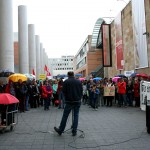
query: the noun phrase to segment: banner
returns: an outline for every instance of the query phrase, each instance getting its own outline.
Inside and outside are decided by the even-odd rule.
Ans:
[[[109,87],[104,87],[104,96],[115,96],[115,86],[111,86]]]
[[[116,67],[117,65],[117,70],[123,70],[124,63],[123,52],[123,44],[122,40],[123,42],[122,37],[122,30],[121,15],[121,11],[117,17],[116,17],[114,21],[115,27],[115,37],[116,43],[115,41],[116,53],[116,65],[117,63]]]
[[[146,30],[145,15],[145,11],[144,0],[132,0],[132,17],[133,27],[133,31],[134,49],[135,65],[135,69],[148,67],[148,62],[147,45],[147,38],[145,32],[146,34]]]
[[[124,71],[124,75],[127,77],[130,77],[133,72],[134,74],[134,70],[130,70],[132,71]]]
[[[111,37],[110,32],[110,25],[108,24],[103,24],[102,27],[102,36],[103,50],[103,65],[104,67],[108,67],[112,66],[111,51],[111,39],[110,35]]]
[[[140,84],[140,106],[141,110],[144,110],[145,112],[146,108],[146,103],[147,101],[147,105],[150,106],[150,82],[145,81],[141,81]]]
[[[46,79],[46,75],[44,74],[40,74],[39,77],[39,79],[44,80]]]

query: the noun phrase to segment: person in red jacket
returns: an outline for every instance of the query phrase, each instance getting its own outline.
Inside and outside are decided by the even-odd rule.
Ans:
[[[120,107],[124,105],[126,108],[127,106],[126,93],[126,83],[123,78],[120,78],[120,79],[117,86],[118,86],[118,98],[119,96],[118,101],[118,106]]]
[[[46,87],[46,85],[43,85],[41,88],[42,91],[41,96],[41,97],[44,101],[44,110],[49,110],[49,105],[48,96],[49,94],[52,95],[52,90],[48,91]]]
[[[133,85],[133,90],[135,103],[135,107],[139,107],[140,105],[140,84],[138,80],[138,79],[133,80],[135,81]]]

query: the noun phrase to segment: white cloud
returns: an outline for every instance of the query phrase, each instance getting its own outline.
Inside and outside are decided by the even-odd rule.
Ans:
[[[52,58],[55,57],[60,57],[67,54],[70,55],[75,55],[84,41],[86,39],[87,35],[91,35],[95,24],[96,20],[101,17],[114,17],[125,5],[124,1],[110,0],[13,0],[14,10],[14,31],[17,31],[18,19],[18,15],[17,13],[18,9],[18,5],[26,5],[28,13],[28,24],[32,23],[35,24],[35,28],[36,34],[40,35],[41,42],[42,42],[48,56]],[[130,0],[126,0],[127,3]]]

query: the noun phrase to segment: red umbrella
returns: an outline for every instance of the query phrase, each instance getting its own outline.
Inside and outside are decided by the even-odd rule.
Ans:
[[[0,93],[0,104],[5,104],[6,105],[10,104],[19,103],[19,100],[17,98],[10,94],[6,93],[2,93],[1,95]]]
[[[136,74],[137,77],[149,78],[149,76],[148,75],[143,73]]]

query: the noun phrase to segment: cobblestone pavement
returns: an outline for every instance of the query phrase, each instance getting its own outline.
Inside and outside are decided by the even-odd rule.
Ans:
[[[146,131],[145,112],[140,110],[139,108],[134,108],[128,107],[128,108],[106,107],[100,107],[97,112],[85,105],[81,107],[80,114],[78,132],[76,137],[72,137],[70,129],[72,122],[72,115],[70,115],[67,124],[65,133],[60,136],[55,133],[53,128],[56,126],[58,127],[61,119],[63,110],[55,107],[51,107],[49,111],[44,111],[42,107],[31,110],[25,113],[20,113],[14,118],[18,119],[18,123],[12,132],[9,130],[2,134],[0,134],[0,150],[72,150],[76,149],[93,150],[150,150],[150,135]]]

